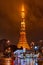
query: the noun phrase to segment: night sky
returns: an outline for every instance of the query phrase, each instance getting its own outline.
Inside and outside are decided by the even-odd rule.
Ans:
[[[0,39],[4,39],[2,38],[7,39],[8,39],[12,41],[13,42],[15,43],[13,44],[17,44],[19,40],[19,38],[20,34],[19,36],[20,30],[20,23],[21,19],[20,14],[20,10],[23,2],[25,6],[26,16],[25,14],[26,18],[25,16],[26,26],[27,40],[30,41],[37,41],[41,39],[43,40],[43,0],[23,0],[25,1],[21,0],[0,0]]]

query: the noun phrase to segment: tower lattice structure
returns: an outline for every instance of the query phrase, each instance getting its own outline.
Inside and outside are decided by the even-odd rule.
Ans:
[[[26,34],[26,30],[25,21],[25,17],[24,6],[22,6],[21,17],[22,19],[21,24],[20,35],[19,41],[17,45],[18,49],[19,48],[23,47],[22,48],[30,49],[30,47],[27,41]]]

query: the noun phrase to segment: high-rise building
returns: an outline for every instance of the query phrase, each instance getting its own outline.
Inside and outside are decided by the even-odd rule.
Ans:
[[[30,47],[28,43],[27,42],[26,35],[26,31],[25,20],[25,16],[24,5],[22,5],[21,15],[21,19],[22,19],[21,23],[20,36],[19,41],[17,45],[18,49],[19,48],[23,47],[22,48],[30,49]]]

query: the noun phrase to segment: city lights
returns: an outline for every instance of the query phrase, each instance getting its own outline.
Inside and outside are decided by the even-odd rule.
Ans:
[[[1,0],[0,3],[0,65],[43,65],[43,1],[41,0],[31,0],[33,1],[29,0],[12,0],[14,1],[10,0],[11,1],[7,0]],[[20,32],[20,36],[19,34]]]

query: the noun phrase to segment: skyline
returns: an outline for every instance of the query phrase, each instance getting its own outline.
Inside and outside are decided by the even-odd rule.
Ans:
[[[30,1],[26,0],[22,1],[24,0],[16,0],[18,1],[14,0],[3,0],[5,1],[1,0],[0,3],[0,39],[4,39],[2,38],[8,39],[12,41],[14,41],[14,43],[17,43],[19,41],[20,29],[20,23],[21,19],[20,14],[20,8],[21,10],[20,6],[21,7],[23,2],[24,2],[26,13],[26,18],[25,19],[26,23],[26,27],[27,39],[29,41],[34,41],[41,40],[42,39],[43,41],[43,0],[31,0],[33,1],[29,0]]]

